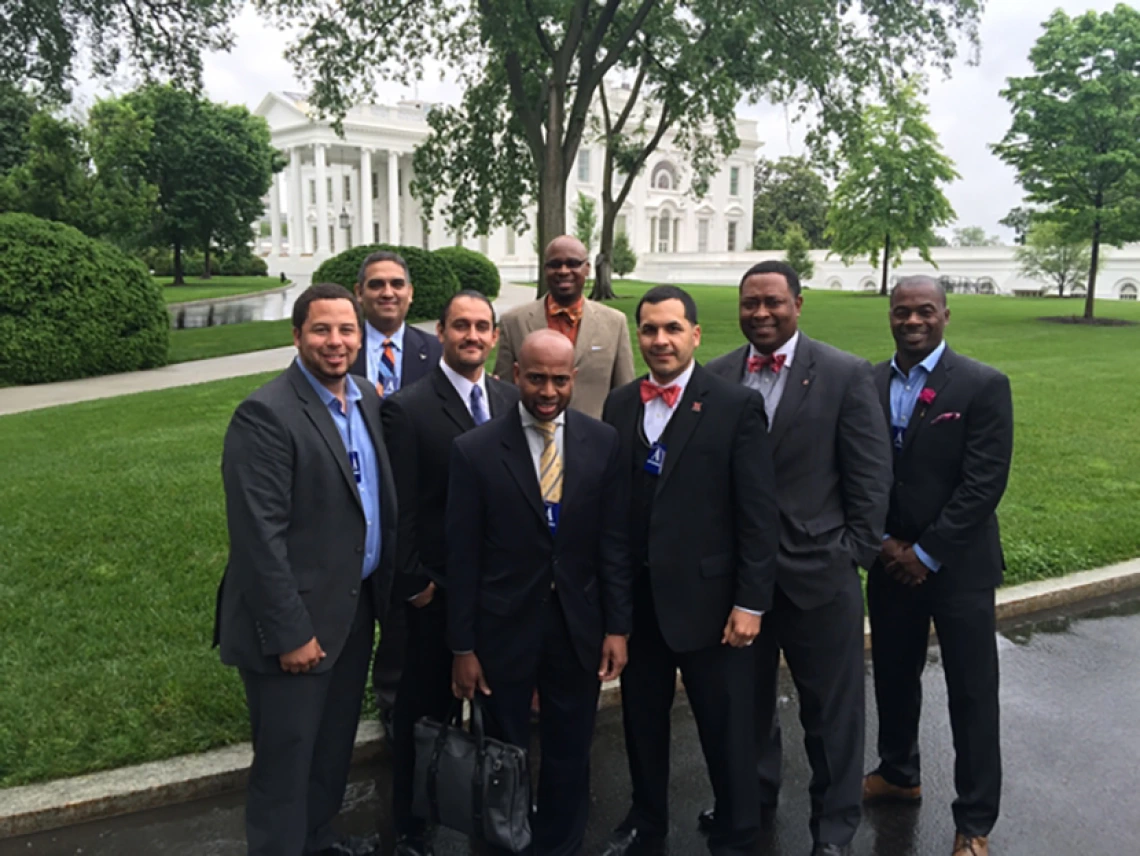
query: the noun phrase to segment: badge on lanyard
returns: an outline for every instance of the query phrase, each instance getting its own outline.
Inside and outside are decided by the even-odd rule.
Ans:
[[[555,535],[557,530],[560,512],[560,503],[544,501],[544,507],[546,520],[552,535]]]
[[[644,471],[654,476],[660,476],[664,466],[666,451],[666,446],[657,441],[651,448],[648,456],[644,465]]]
[[[354,478],[356,483],[360,484],[362,480],[362,473],[359,453],[355,450],[351,450],[349,453],[350,462]]]
[[[386,375],[383,378],[384,396],[386,397],[398,391],[399,387],[399,379],[394,375]]]
[[[906,432],[906,426],[892,424],[891,426],[893,446],[897,450],[901,450],[903,446]]]

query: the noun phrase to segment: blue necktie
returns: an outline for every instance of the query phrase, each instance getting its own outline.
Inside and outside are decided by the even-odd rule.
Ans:
[[[489,420],[489,417],[483,403],[483,390],[477,385],[472,387],[470,395],[470,411],[474,421],[477,426],[484,424]]]

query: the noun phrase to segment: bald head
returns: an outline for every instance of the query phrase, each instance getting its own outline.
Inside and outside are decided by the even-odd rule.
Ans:
[[[585,283],[590,271],[588,251],[581,241],[571,235],[564,235],[556,238],[547,245],[544,255],[544,272],[547,289],[553,300],[564,306],[572,305],[582,298]]]
[[[560,333],[549,329],[540,329],[528,335],[521,345],[514,368],[514,381],[520,392],[520,398],[524,407],[539,421],[551,421],[566,409],[571,398],[576,370],[574,366],[574,348],[569,339]]]

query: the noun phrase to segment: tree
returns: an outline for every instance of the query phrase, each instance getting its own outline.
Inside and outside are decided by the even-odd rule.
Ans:
[[[595,200],[580,191],[574,208],[575,226],[574,234],[584,245],[588,254],[591,249],[597,226],[597,208]]]
[[[787,228],[784,247],[785,251],[785,260],[796,272],[801,280],[810,280],[814,274],[814,264],[809,254],[811,248],[803,231],[799,225],[793,224]]]
[[[963,247],[983,247],[1000,245],[1000,238],[986,235],[984,228],[979,226],[966,226],[954,229],[954,246]]]
[[[1100,247],[1103,242],[1117,246],[1140,237],[1140,50],[1140,11],[1122,4],[1100,15],[1091,12],[1072,18],[1058,10],[1044,23],[1044,31],[1029,53],[1035,75],[1010,79],[1001,96],[1011,103],[1013,118],[1009,132],[992,150],[1015,168],[1030,201],[1049,205],[1051,210],[1040,216],[1064,225],[1069,233],[1087,235],[1091,243],[1085,317],[1092,320]]]
[[[956,34],[963,32],[976,44],[979,0],[918,0],[908,3],[869,4],[862,20],[850,20],[841,4],[771,0],[743,4],[730,0],[487,0],[468,4],[431,0],[413,4],[400,0],[256,0],[256,5],[302,33],[288,51],[299,78],[314,81],[310,102],[319,114],[342,117],[355,101],[375,95],[378,81],[410,82],[422,76],[426,56],[456,70],[465,90],[461,106],[432,111],[433,134],[416,158],[417,194],[429,212],[441,194],[451,191],[445,217],[450,223],[467,218],[480,233],[500,224],[525,229],[525,204],[538,197],[538,244],[565,231],[567,177],[587,128],[590,108],[609,72],[635,72],[644,64],[657,104],[670,103],[678,146],[698,151],[711,122],[716,144],[703,147],[711,155],[732,133],[732,122],[718,123],[713,118],[731,113],[742,94],[764,94],[780,101],[817,101],[825,120],[844,114],[863,91],[873,90],[895,70],[931,63],[945,69],[957,52]],[[606,246],[607,200],[603,197],[603,253]]]
[[[191,2],[157,2],[153,0],[31,0],[27,2],[5,3],[0,30],[0,84],[40,91],[51,100],[67,100],[73,81],[77,56],[83,56],[96,77],[111,78],[125,61],[148,78],[160,74],[178,83],[198,85],[202,72],[201,52],[228,49],[233,41],[227,25],[242,5],[239,0],[195,0]]]
[[[11,169],[24,162],[28,153],[28,143],[26,137],[32,116],[37,112],[35,101],[20,89],[8,83],[0,82],[0,176],[7,174]]]
[[[752,227],[752,249],[777,249],[785,246],[789,224],[798,224],[810,247],[822,248],[828,246],[825,234],[827,212],[830,200],[830,192],[822,177],[810,164],[807,158],[786,156],[774,161],[761,157],[756,166],[754,181],[754,207]]]
[[[916,86],[908,82],[889,95],[885,103],[867,108],[863,130],[853,136],[847,148],[847,166],[836,189],[828,215],[827,232],[834,250],[846,263],[865,253],[873,266],[882,261],[880,294],[886,295],[890,263],[899,264],[904,249],[914,246],[926,262],[933,264],[929,251],[933,228],[951,222],[956,215],[939,186],[958,177],[951,160],[942,151],[935,133],[925,121],[928,109],[920,102]]]
[[[635,270],[637,263],[637,257],[631,246],[626,231],[619,231],[614,240],[612,265],[614,273],[623,278]]]
[[[999,224],[1013,230],[1015,234],[1014,243],[1023,247],[1026,243],[1026,238],[1034,213],[1033,209],[1021,205],[1010,210],[1006,217],[999,220]]]
[[[1091,256],[1090,242],[1086,239],[1073,239],[1060,224],[1048,221],[1033,223],[1029,228],[1026,244],[1015,251],[1015,257],[1019,265],[1019,273],[1027,278],[1046,282],[1057,289],[1059,297],[1064,297],[1066,286],[1071,290],[1083,283],[1088,272]]]

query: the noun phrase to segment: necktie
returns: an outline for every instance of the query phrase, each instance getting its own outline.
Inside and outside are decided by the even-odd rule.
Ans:
[[[472,387],[470,394],[470,411],[476,426],[482,425],[489,420],[489,416],[483,403],[483,390],[477,385]]]
[[[395,354],[393,348],[393,343],[391,339],[385,338],[382,344],[383,348],[381,358],[381,362],[388,370],[394,376],[396,372],[395,367]]]
[[[678,385],[674,384],[663,387],[653,383],[648,380],[642,380],[640,390],[642,404],[647,404],[654,399],[660,397],[670,410],[674,407],[682,391]]]
[[[540,459],[540,489],[544,502],[559,503],[562,495],[563,466],[555,441],[556,423],[536,421],[535,427],[543,437],[544,444]]]
[[[750,373],[755,373],[761,371],[765,368],[770,368],[773,374],[779,374],[786,362],[787,354],[761,355],[756,356],[749,356],[747,363],[747,368]]]

